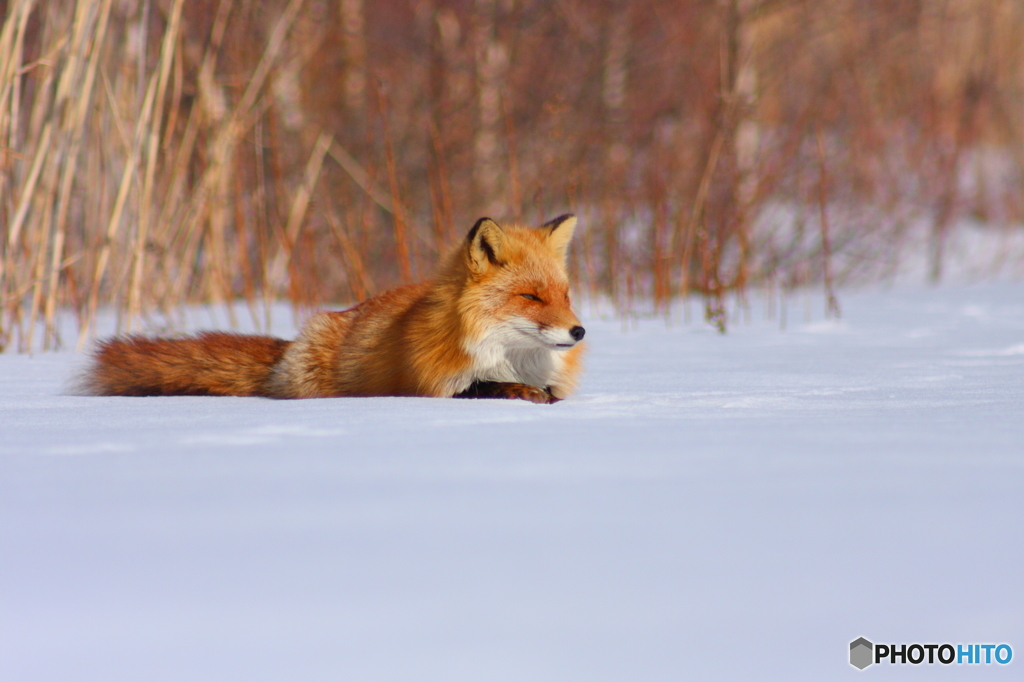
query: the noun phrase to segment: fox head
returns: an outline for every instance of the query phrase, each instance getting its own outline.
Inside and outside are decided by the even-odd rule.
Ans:
[[[567,350],[583,339],[585,331],[572,310],[566,268],[567,249],[577,221],[575,216],[567,213],[535,229],[516,226],[500,226],[488,217],[479,219],[467,235],[463,256],[468,276],[464,300],[479,334],[500,342],[505,348],[545,348],[551,350]]]

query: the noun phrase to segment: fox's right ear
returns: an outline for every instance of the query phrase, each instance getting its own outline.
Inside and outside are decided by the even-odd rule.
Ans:
[[[500,226],[489,218],[484,217],[478,220],[469,233],[467,239],[467,252],[469,267],[476,274],[483,274],[492,266],[502,265],[502,261],[500,256],[504,242],[504,234]]]

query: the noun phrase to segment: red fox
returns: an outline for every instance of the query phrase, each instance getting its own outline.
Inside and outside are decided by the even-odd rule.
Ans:
[[[354,396],[413,396],[479,398],[517,398],[539,403],[554,403],[568,396],[577,385],[585,330],[571,308],[565,254],[576,223],[575,215],[563,215],[536,229],[519,226],[501,226],[487,217],[476,222],[462,246],[452,253],[434,280],[390,290],[342,312],[322,312],[313,316],[292,342],[270,337],[207,332],[191,337],[170,339],[129,336],[101,341],[84,380],[84,392],[96,395],[148,396],[167,395],[215,395],[299,398]]]

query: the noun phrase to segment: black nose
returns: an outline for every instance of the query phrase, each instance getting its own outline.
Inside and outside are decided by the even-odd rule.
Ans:
[[[577,343],[578,341],[582,340],[585,334],[585,329],[581,326],[575,326],[570,329],[569,333]]]

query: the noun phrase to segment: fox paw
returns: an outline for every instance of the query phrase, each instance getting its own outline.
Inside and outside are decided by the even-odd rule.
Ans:
[[[523,384],[509,384],[510,388],[508,394],[503,397],[512,398],[517,398],[540,404],[552,404],[560,400],[554,397],[549,390]]]
[[[493,398],[520,399],[541,404],[552,404],[560,401],[548,389],[536,387],[520,383],[504,382],[475,382],[464,392],[454,397],[461,398]]]

